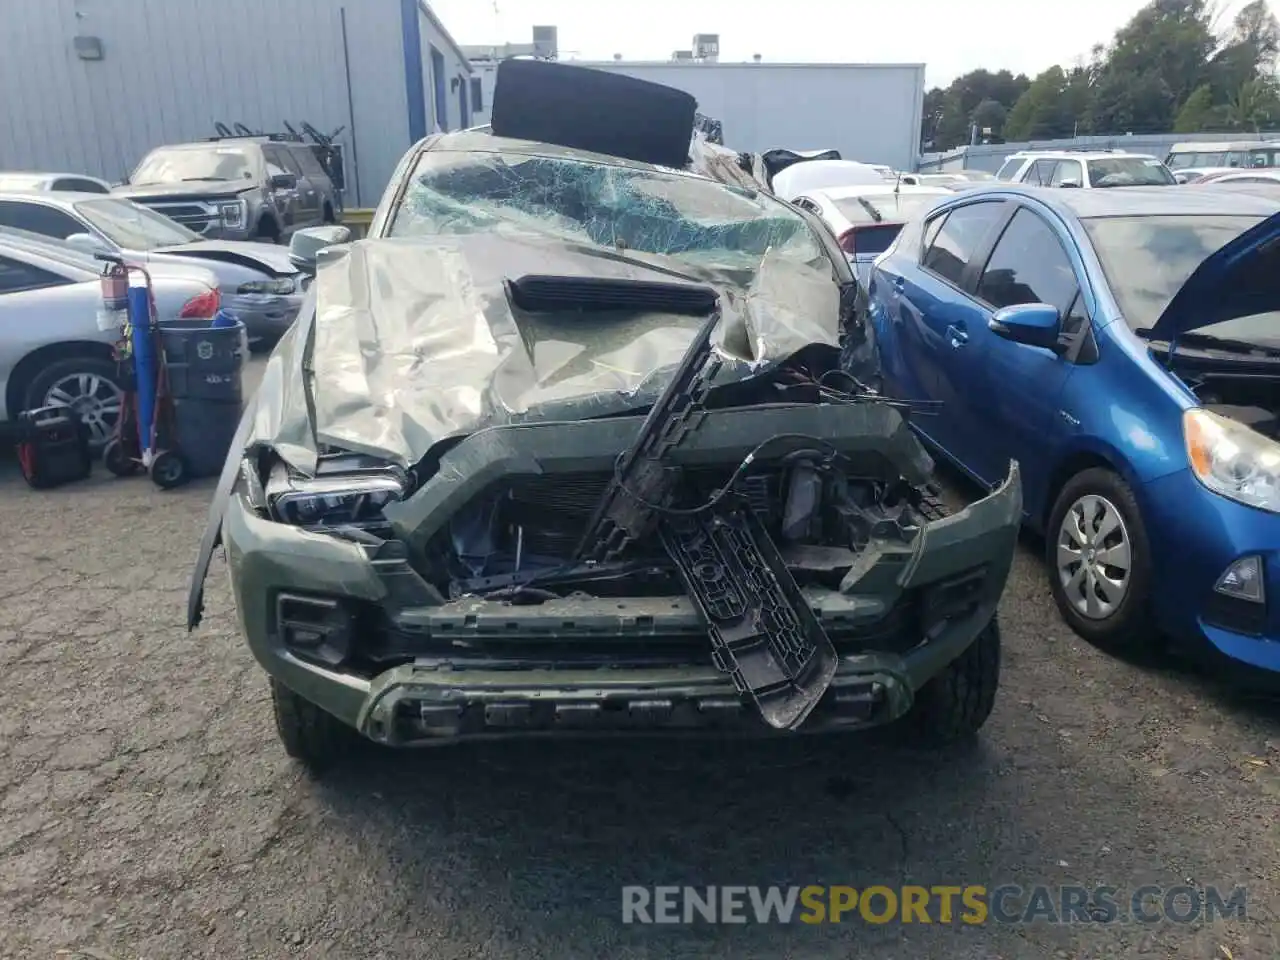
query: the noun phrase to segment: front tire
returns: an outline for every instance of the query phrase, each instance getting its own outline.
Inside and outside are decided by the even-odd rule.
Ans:
[[[279,738],[287,754],[300,762],[311,772],[317,774],[325,772],[347,756],[356,740],[356,734],[339,720],[292,691],[277,680],[271,679],[270,686],[275,722]]]
[[[1151,577],[1150,545],[1137,501],[1126,480],[1107,468],[1090,468],[1072,477],[1062,489],[1051,512],[1046,534],[1046,558],[1051,590],[1062,617],[1078,635],[1097,646],[1132,654],[1152,653],[1161,646],[1151,615],[1149,600]]]
[[[946,746],[975,736],[988,719],[993,709],[1000,679],[1001,637],[998,621],[994,616],[964,652],[917,692],[915,702],[907,718],[914,741],[929,746]]]

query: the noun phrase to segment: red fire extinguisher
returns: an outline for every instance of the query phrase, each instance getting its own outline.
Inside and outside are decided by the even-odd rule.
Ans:
[[[100,279],[100,284],[103,310],[112,312],[126,310],[128,303],[127,299],[129,278],[127,269],[123,263],[110,261],[105,263]]]

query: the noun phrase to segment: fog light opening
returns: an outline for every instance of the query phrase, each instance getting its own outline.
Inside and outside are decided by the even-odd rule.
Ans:
[[[1214,588],[1215,592],[1234,599],[1265,605],[1266,599],[1261,558],[1255,554],[1235,560],[1221,575]]]

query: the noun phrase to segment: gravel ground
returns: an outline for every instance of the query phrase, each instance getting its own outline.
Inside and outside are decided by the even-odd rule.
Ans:
[[[115,480],[102,472],[88,483],[42,494],[26,490],[11,460],[0,459],[0,526],[6,542],[0,574],[0,956],[124,958],[265,957],[390,958],[692,957],[1259,958],[1279,958],[1280,709],[1243,698],[1174,665],[1140,668],[1110,658],[1076,639],[1057,618],[1032,546],[1021,549],[1004,604],[1005,679],[995,713],[976,747],[942,757],[893,749],[871,738],[803,739],[765,745],[602,743],[493,745],[396,755],[372,751],[339,775],[316,783],[285,758],[275,739],[264,677],[237,638],[222,562],[210,573],[206,625],[189,637],[183,623],[188,575],[213,482],[165,494],[143,479]],[[1248,919],[1205,925],[869,925],[857,920],[837,926],[625,926],[619,920],[623,884],[1003,884],[1115,885],[1125,895],[1142,884],[1248,885]]]

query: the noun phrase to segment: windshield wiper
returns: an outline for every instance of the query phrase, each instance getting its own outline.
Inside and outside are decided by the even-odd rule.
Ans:
[[[230,178],[215,176],[203,176],[201,177],[188,177],[180,178],[180,182],[228,182]]]
[[[1230,352],[1249,353],[1262,353],[1268,356],[1280,356],[1280,348],[1270,347],[1254,342],[1229,338],[1220,337],[1210,334],[1195,332],[1189,332],[1183,334],[1178,338],[1179,342],[1191,345],[1198,345],[1207,346]]]
[[[1223,337],[1197,332],[1187,332],[1168,341],[1154,341],[1149,339],[1151,332],[1150,328],[1140,328],[1134,331],[1144,338],[1152,348],[1163,348],[1166,354],[1166,362],[1171,364],[1177,352],[1179,346],[1187,346],[1218,349],[1224,352],[1243,354],[1261,354],[1268,357],[1280,357],[1280,347],[1271,347],[1254,342]]]
[[[872,218],[874,223],[880,223],[884,220],[882,213],[868,202],[865,197],[856,197],[858,202],[868,213]]]

